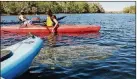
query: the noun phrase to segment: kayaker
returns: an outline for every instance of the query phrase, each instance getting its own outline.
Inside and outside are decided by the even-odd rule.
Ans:
[[[32,21],[27,18],[26,17],[24,14],[24,12],[21,12],[18,18],[19,18],[20,21],[23,22],[24,25],[32,24]]]
[[[57,31],[58,26],[59,28],[59,24],[57,20],[55,15],[53,15],[51,10],[49,8],[47,11],[47,15],[46,26],[49,27],[53,27],[52,33],[56,33]]]

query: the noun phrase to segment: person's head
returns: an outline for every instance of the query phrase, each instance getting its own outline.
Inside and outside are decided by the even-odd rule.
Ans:
[[[24,15],[24,12],[20,12],[21,15]]]
[[[47,9],[47,15],[52,16],[52,11],[49,9]]]

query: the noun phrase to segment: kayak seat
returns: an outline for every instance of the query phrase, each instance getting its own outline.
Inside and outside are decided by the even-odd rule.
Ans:
[[[11,57],[13,54],[11,51],[12,50],[1,50],[1,54],[0,61],[1,62]]]

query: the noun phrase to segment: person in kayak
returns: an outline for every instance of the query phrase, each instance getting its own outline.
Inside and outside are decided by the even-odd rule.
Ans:
[[[27,26],[29,23],[31,26],[32,22],[32,21],[27,18],[26,17],[24,14],[24,12],[21,12],[18,18],[19,18],[20,21],[23,22],[23,25]]]
[[[46,25],[47,27],[53,27],[52,33],[57,33],[57,28],[59,27],[59,24],[58,21],[57,21],[56,16],[52,14],[52,11],[49,9],[47,10],[47,20],[46,20]],[[54,26],[54,27],[53,27]]]

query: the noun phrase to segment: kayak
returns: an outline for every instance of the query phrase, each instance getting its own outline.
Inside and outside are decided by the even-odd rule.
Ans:
[[[18,43],[13,45],[1,50],[2,51],[7,51],[10,53],[6,55],[8,56],[5,55],[3,58],[1,56],[1,77],[5,79],[13,79],[19,76],[25,72],[29,67],[30,66],[32,61],[34,58],[38,53],[42,47],[43,42],[41,38],[34,36],[35,37],[31,37]]]
[[[1,27],[1,31],[4,31],[18,33],[29,33],[27,32],[36,33],[43,33],[47,34],[51,33],[51,32],[53,28],[54,27],[47,27],[50,29],[45,28],[48,26],[36,25],[30,25],[26,27],[20,27],[20,25],[14,25],[10,26],[3,26]],[[101,27],[97,25],[59,25],[61,26],[57,29],[57,33],[61,34],[62,33],[79,33],[94,32],[99,32]]]

